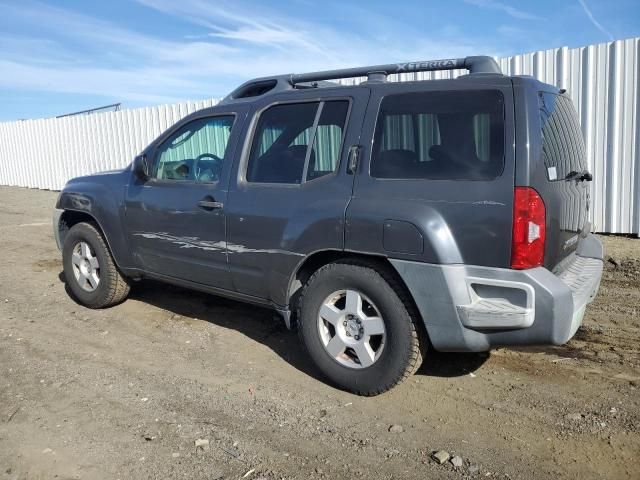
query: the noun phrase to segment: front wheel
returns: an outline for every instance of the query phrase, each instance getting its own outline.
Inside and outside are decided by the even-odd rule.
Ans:
[[[102,308],[114,305],[124,300],[129,292],[129,284],[126,278],[120,273],[115,264],[104,239],[100,231],[92,223],[78,223],[71,228],[67,234],[63,246],[63,267],[67,284],[73,296],[82,304],[90,308]]]
[[[324,374],[337,386],[361,395],[376,395],[388,390],[412,374],[421,364],[426,341],[421,341],[421,329],[412,305],[403,288],[391,273],[383,266],[361,262],[336,262],[320,268],[308,281],[301,296],[298,320],[301,339],[312,359]]]

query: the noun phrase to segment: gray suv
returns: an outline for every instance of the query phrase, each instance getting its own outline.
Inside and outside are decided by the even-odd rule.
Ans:
[[[385,65],[255,79],[242,85],[214,107],[193,113],[162,133],[126,169],[71,179],[58,197],[54,221],[55,236],[63,257],[65,278],[74,297],[89,308],[103,308],[125,300],[132,281],[151,278],[272,308],[280,313],[289,328],[296,327],[311,359],[333,384],[358,394],[375,395],[389,389],[419,368],[428,347],[443,351],[485,351],[498,346],[565,343],[574,335],[599,286],[602,270],[603,245],[590,233],[588,182],[584,144],[576,114],[565,92],[527,76],[504,76],[490,56]],[[426,81],[387,82],[388,74],[461,68],[470,72],[458,78]],[[367,80],[355,86],[343,86],[327,80],[367,76]]]

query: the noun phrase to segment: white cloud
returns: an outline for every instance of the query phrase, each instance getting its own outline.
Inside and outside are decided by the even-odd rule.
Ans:
[[[579,3],[587,16],[593,25],[611,41],[613,41],[614,37],[611,32],[606,29],[594,16],[592,12],[584,0],[578,0]]]
[[[501,11],[514,18],[524,20],[541,20],[545,18],[517,8],[499,1],[489,0],[465,0],[466,3],[482,8]]]
[[[21,3],[9,4],[0,2],[0,15],[30,35],[0,35],[0,87],[6,91],[52,92],[100,96],[110,101],[123,101],[134,105],[221,96],[249,78],[273,74],[296,72],[399,61],[454,57],[476,54],[498,55],[508,53],[491,44],[484,44],[467,37],[452,25],[427,35],[404,24],[372,13],[364,7],[341,7],[353,20],[353,28],[341,29],[331,24],[284,16],[261,4],[241,6],[201,0],[138,0],[141,4],[178,19],[191,28],[191,33],[182,37],[150,34],[66,9],[27,0]],[[363,37],[357,31],[381,33]],[[243,11],[251,11],[252,15],[243,15]]]

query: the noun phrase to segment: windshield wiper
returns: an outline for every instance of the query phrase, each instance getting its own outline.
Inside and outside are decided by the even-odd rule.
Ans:
[[[580,181],[592,181],[593,177],[591,173],[586,170],[585,170],[581,172],[573,171],[570,172],[566,175],[565,180],[571,180],[576,179]]]

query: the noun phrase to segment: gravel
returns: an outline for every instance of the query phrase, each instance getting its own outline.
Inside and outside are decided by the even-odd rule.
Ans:
[[[437,451],[432,454],[432,458],[439,464],[443,464],[449,460],[450,456],[449,452],[442,450],[438,450],[440,451]]]
[[[310,363],[294,332],[288,332],[269,310],[149,281],[135,282],[129,300],[105,310],[87,310],[70,299],[61,280],[60,256],[48,225],[19,227],[49,221],[57,193],[0,187],[0,464],[0,472],[12,471],[10,478],[187,478],[191,480],[238,479],[253,468],[251,479],[365,478],[369,480],[408,479],[458,479],[492,473],[490,478],[530,480],[591,479],[637,479],[637,454],[640,450],[640,275],[640,239],[603,237],[608,252],[620,265],[605,271],[599,295],[588,308],[583,329],[566,346],[498,349],[489,354],[429,353],[417,375],[386,394],[370,398],[357,397],[332,387]],[[461,452],[474,463],[455,469],[448,458],[442,465],[430,456],[435,451]],[[209,450],[195,446],[195,440],[209,440]],[[403,426],[402,434],[388,433],[392,425]]]

